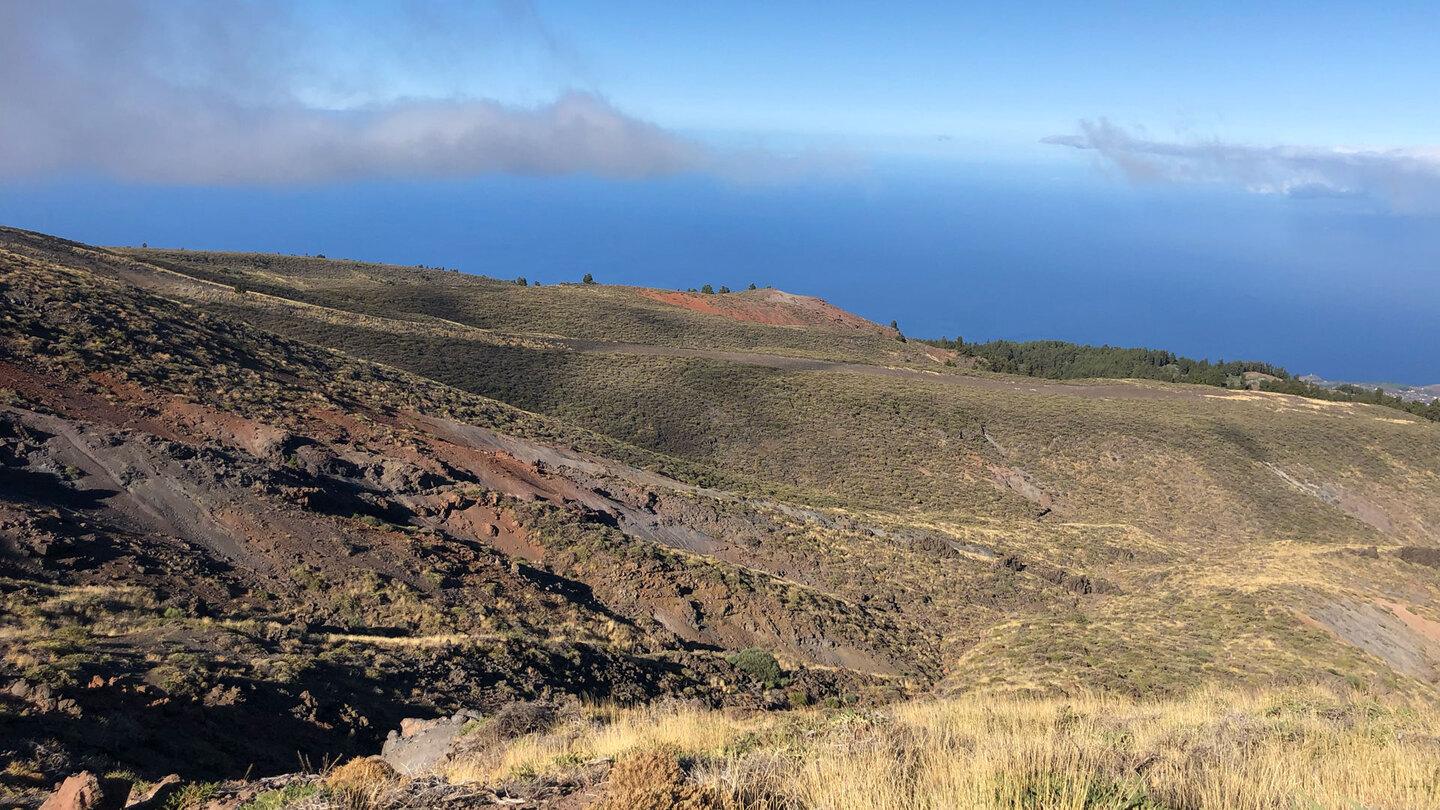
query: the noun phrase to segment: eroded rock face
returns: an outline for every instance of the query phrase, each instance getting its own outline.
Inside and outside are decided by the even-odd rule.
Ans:
[[[430,770],[441,764],[449,757],[464,726],[468,721],[481,719],[481,713],[470,710],[463,710],[448,718],[430,719],[408,718],[402,721],[400,730],[390,732],[382,748],[381,758],[401,775],[412,776]]]
[[[129,782],[121,779],[101,779],[89,771],[83,771],[66,779],[57,791],[41,805],[40,810],[123,810],[129,797],[131,786]]]
[[[1400,549],[1396,552],[1396,556],[1405,561],[1434,568],[1440,568],[1440,549],[1408,546]]]

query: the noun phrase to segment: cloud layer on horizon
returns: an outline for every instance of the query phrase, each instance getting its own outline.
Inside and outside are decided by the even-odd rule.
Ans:
[[[304,61],[308,39],[304,24],[284,2],[220,0],[163,9],[148,0],[79,0],[64,3],[15,3],[7,6],[8,24],[0,30],[0,178],[96,175],[127,181],[181,184],[293,184],[385,177],[461,177],[493,172],[533,175],[588,173],[609,177],[638,178],[718,169],[717,155],[656,125],[625,115],[595,93],[563,91],[552,102],[524,106],[475,97],[385,98],[335,111],[306,103],[301,85],[343,84],[347,77],[325,76]],[[415,2],[401,8],[427,9],[438,15],[448,11],[443,3]]]
[[[1042,142],[1093,151],[1133,182],[1222,183],[1238,185],[1253,193],[1282,194],[1297,198],[1336,197],[1369,197],[1381,200],[1397,213],[1433,215],[1440,214],[1440,147],[1365,149],[1341,147],[1255,146],[1225,143],[1217,140],[1184,143],[1149,140],[1132,136],[1122,128],[1104,120],[1079,122],[1080,134],[1043,137]]]

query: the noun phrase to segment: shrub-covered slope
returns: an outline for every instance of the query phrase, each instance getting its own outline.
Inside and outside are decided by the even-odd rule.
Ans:
[[[24,765],[5,777],[18,789],[64,770],[46,751],[158,770],[193,752],[167,749],[168,729],[182,723],[202,752],[193,766],[221,775],[245,761],[282,769],[295,754],[368,749],[400,715],[564,694],[629,702],[679,694],[718,704],[871,703],[903,695],[997,690],[1059,695],[1094,689],[1140,696],[1187,693],[1202,684],[1320,684],[1429,699],[1439,672],[1440,426],[1375,406],[1154,382],[1057,382],[968,372],[885,329],[747,291],[751,304],[708,307],[641,290],[587,284],[537,288],[432,270],[246,254],[105,250],[12,230],[0,237],[0,588],[6,593],[0,646],[17,677],[4,702],[5,746]],[[777,656],[784,685],[731,663],[749,647]],[[286,750],[229,730],[284,718]]]

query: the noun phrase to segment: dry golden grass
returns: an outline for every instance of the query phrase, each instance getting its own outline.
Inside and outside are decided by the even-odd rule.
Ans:
[[[1237,692],[1210,689],[1161,703],[1095,696],[1061,699],[984,695],[903,704],[886,713],[810,712],[736,718],[683,705],[640,710],[599,707],[559,729],[479,752],[450,768],[449,779],[493,784],[519,777],[553,777],[597,757],[650,762],[658,751],[689,764],[687,780],[732,808],[824,808],[828,810],[941,810],[945,808],[1086,808],[1267,810],[1271,808],[1440,808],[1440,717],[1397,697],[1375,699],[1320,690]]]
[[[747,731],[774,722],[761,718],[745,721],[733,719],[721,713],[664,703],[648,709],[632,709],[609,706],[591,707],[584,712],[583,720],[565,724],[551,733],[521,737],[501,746],[485,748],[450,766],[446,775],[453,781],[495,783],[520,774],[546,773],[557,767],[605,758],[616,759],[630,752],[643,749],[669,749],[685,751],[717,751]]]
[[[595,810],[719,810],[723,807],[719,792],[711,785],[697,784],[688,779],[677,758],[663,751],[646,751],[621,761],[611,772],[606,797],[595,806]]]
[[[376,784],[386,784],[398,780],[398,773],[380,757],[355,758],[326,774],[325,785],[333,789],[354,788],[366,789]]]
[[[478,644],[482,641],[496,638],[492,636],[483,636],[455,633],[450,633],[422,636],[386,636],[351,634],[327,633],[322,637],[326,642],[334,644],[345,643],[357,643],[383,647],[414,648],[447,647]]]
[[[1061,808],[1154,806],[1180,808],[1378,807],[1415,808],[1435,806],[1440,799],[1435,724],[1398,706],[1337,700],[1313,692],[1284,696],[1206,692],[1189,699],[1161,704],[1141,704],[1096,698],[1078,700],[968,699],[931,704],[912,704],[899,710],[887,736],[859,735],[832,743],[833,754],[806,757],[796,788],[809,805],[833,808],[1050,807]]]

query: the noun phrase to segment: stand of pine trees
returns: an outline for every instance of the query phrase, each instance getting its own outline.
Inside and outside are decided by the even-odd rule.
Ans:
[[[1383,392],[1350,385],[1329,389],[1295,378],[1285,368],[1258,361],[1223,361],[1195,360],[1163,350],[1082,345],[1060,341],[1036,341],[1020,342],[1001,340],[973,343],[943,338],[922,342],[982,360],[984,368],[998,372],[1060,380],[1092,378],[1148,379],[1219,386],[1243,385],[1246,372],[1257,372],[1277,379],[1259,379],[1258,389],[1332,401],[1364,402],[1393,408],[1440,422],[1440,400],[1428,403],[1407,401]]]

